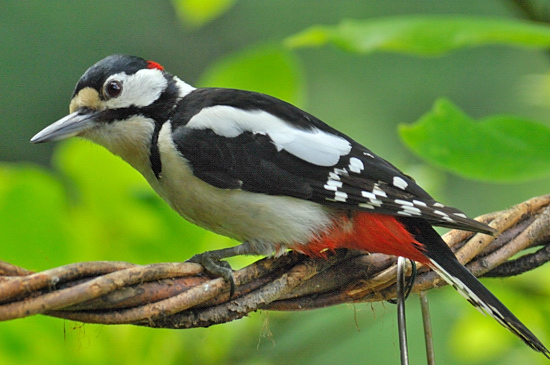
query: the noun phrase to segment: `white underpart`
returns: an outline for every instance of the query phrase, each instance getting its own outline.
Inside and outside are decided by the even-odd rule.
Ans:
[[[318,232],[322,232],[332,225],[332,218],[329,210],[316,203],[290,197],[265,195],[238,190],[220,189],[206,183],[193,175],[188,163],[177,150],[171,139],[171,124],[167,121],[160,130],[158,142],[162,167],[170,166],[162,170],[161,178],[157,179],[152,170],[149,163],[150,140],[154,127],[154,121],[139,115],[126,120],[113,123],[93,130],[82,136],[105,147],[125,160],[143,175],[156,192],[178,213],[193,223],[219,234],[225,235],[240,241],[254,242],[253,246],[257,254],[270,255],[285,249],[290,244],[308,243]]]
[[[155,124],[154,120],[140,116],[134,116],[127,119],[103,125],[99,128],[92,128],[81,135],[81,137],[88,139],[106,148],[112,153],[121,157],[133,167],[140,172],[149,180],[155,177],[150,166],[149,153],[149,146],[154,129]]]
[[[187,162],[177,150],[171,139],[171,125],[168,121],[162,127],[159,134],[158,143],[162,165],[171,167],[162,170],[162,179],[158,180],[153,176],[148,178],[150,184],[163,199],[170,204],[172,208],[189,221],[219,234],[225,235],[240,241],[253,241],[258,254],[269,255],[291,244],[307,243],[319,232],[326,230],[332,223],[330,211],[316,203],[290,197],[266,195],[231,189],[219,189],[194,176]]]
[[[156,69],[141,69],[134,74],[128,75],[124,72],[112,75],[106,81],[103,85],[107,85],[112,81],[116,80],[122,83],[122,91],[120,95],[110,99],[105,102],[105,107],[108,109],[122,108],[132,106],[141,107],[149,105],[157,100],[166,87],[168,82],[160,70]]]
[[[351,150],[351,144],[344,138],[320,130],[316,128],[309,130],[300,129],[269,113],[259,110],[252,110],[248,111],[224,105],[205,108],[188,121],[187,127],[198,129],[211,129],[218,135],[230,138],[235,137],[245,132],[268,135],[275,145],[278,151],[284,150],[293,155],[303,160],[318,166],[333,166],[339,161],[340,157],[348,154]]]

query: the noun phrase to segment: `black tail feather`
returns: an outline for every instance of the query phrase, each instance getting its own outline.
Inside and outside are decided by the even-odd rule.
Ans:
[[[529,346],[536,351],[540,352],[550,359],[550,352],[534,334],[469,271],[458,261],[450,249],[429,223],[421,219],[400,219],[415,237],[417,241],[423,244],[425,249],[424,254],[430,259],[430,265],[441,277],[461,294],[474,306],[494,318],[502,325],[520,338]]]

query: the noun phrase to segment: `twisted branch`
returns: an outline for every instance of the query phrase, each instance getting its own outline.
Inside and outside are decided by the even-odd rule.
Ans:
[[[167,328],[206,327],[240,318],[255,310],[301,310],[318,308],[344,303],[384,301],[395,297],[396,259],[392,257],[380,254],[366,254],[362,252],[337,251],[325,259],[309,258],[292,252],[279,258],[264,259],[235,272],[236,294],[229,300],[229,285],[221,278],[210,278],[204,274],[200,265],[192,263],[161,263],[142,266],[123,262],[85,262],[67,265],[37,273],[0,261],[0,321],[40,314],[90,323],[125,324]],[[460,260],[477,276],[502,277],[516,275],[535,268],[550,260],[550,194],[531,199],[508,210],[485,215],[479,218],[499,231],[497,238],[463,231],[451,231],[443,237]],[[413,291],[418,292],[445,285],[444,281],[426,267],[420,267]],[[538,251],[510,260],[522,251],[535,246],[542,246]]]

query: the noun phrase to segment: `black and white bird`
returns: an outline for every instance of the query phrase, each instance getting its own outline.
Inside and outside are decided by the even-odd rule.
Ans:
[[[182,217],[202,227],[240,241],[241,245],[195,256],[194,260],[204,264],[207,269],[231,280],[231,270],[219,261],[224,258],[244,254],[273,255],[291,249],[310,255],[322,256],[327,249],[348,248],[406,257],[430,266],[471,302],[518,336],[529,346],[549,357],[550,353],[540,340],[460,263],[431,225],[435,225],[489,234],[495,233],[489,226],[471,219],[460,211],[437,202],[409,177],[362,145],[299,108],[271,96],[249,91],[218,88],[195,88],[167,72],[157,63],[128,55],[112,55],[100,61],[87,70],[75,86],[70,105],[70,114],[42,130],[31,139],[34,144],[77,136],[93,141],[119,156],[141,173],[157,193]]]

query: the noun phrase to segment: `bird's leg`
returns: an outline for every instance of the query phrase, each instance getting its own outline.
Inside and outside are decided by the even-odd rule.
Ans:
[[[409,360],[407,338],[405,307],[405,302],[407,294],[405,287],[406,286],[405,279],[405,268],[406,262],[404,257],[399,257],[397,267],[397,280],[396,284],[398,325],[399,333],[399,340],[401,360],[401,365],[409,365]]]
[[[199,263],[204,267],[205,271],[212,275],[224,278],[230,285],[230,299],[235,294],[235,282],[232,269],[230,265],[227,261],[222,261],[222,259],[240,255],[244,255],[254,253],[251,249],[251,245],[247,242],[233,247],[209,251],[199,254],[197,254],[190,258],[187,262]]]

